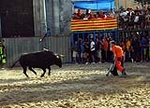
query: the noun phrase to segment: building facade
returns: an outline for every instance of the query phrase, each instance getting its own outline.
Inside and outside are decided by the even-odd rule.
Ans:
[[[71,12],[71,1],[69,0],[12,0],[10,3],[9,0],[1,0],[0,3],[0,36],[5,38],[6,37],[24,37],[39,36],[48,28],[50,28],[53,35],[70,32],[70,28]]]
[[[50,28],[51,32],[52,35],[63,34],[69,34],[70,32],[70,26],[72,10],[72,5],[71,0],[12,0],[10,3],[9,0],[1,0],[0,3],[0,36],[5,38],[10,37],[26,37],[39,36],[48,28]],[[117,0],[115,1],[116,7],[117,10],[118,8],[118,7],[122,6],[125,8],[130,7],[134,7],[138,5],[137,3],[133,2],[133,0]],[[73,0],[75,1],[77,0]]]

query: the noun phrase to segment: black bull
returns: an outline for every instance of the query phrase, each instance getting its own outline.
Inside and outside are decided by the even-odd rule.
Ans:
[[[32,71],[36,76],[38,74],[32,69],[35,68],[41,68],[43,70],[43,74],[41,74],[41,78],[42,77],[45,75],[46,71],[47,68],[49,70],[48,75],[50,75],[51,67],[49,66],[54,65],[56,65],[60,67],[61,69],[62,65],[61,56],[59,55],[54,54],[52,51],[42,51],[38,52],[30,53],[26,54],[22,54],[20,58],[10,67],[13,68],[18,61],[23,69],[23,73],[27,76],[25,77],[28,77],[27,72],[26,74],[27,68],[28,66],[28,69]]]

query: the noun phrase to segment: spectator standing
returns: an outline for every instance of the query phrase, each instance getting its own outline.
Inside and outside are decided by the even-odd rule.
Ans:
[[[143,36],[140,42],[141,54],[141,61],[142,63],[145,59],[146,61],[146,52],[148,44],[148,42],[144,36]]]
[[[81,19],[81,16],[82,14],[80,9],[78,9],[77,14],[77,18],[80,19]]]
[[[92,19],[93,15],[91,14],[91,10],[88,10],[87,8],[85,15],[86,16],[82,19],[85,20]]]
[[[103,13],[105,12],[100,11],[99,15],[101,19],[106,19],[108,17]]]
[[[139,6],[136,6],[136,9],[134,10],[135,14],[138,13],[142,12],[141,11],[139,8]]]
[[[91,38],[90,41],[90,50],[91,60],[91,64],[95,64],[95,43],[93,38]]]
[[[138,39],[137,36],[134,36],[132,42],[131,41],[132,54],[133,58],[132,56],[133,60],[134,61],[136,62],[140,60],[139,57],[140,59],[140,44]]]
[[[79,55],[80,59],[80,63],[84,63],[84,50],[85,52],[84,44],[83,40],[80,40],[79,43],[79,50],[80,48],[79,52],[80,50]]]
[[[107,61],[108,57],[107,58],[108,54],[107,56],[108,50],[108,41],[105,36],[104,38],[103,36],[102,43],[102,59],[105,61],[103,62]]]
[[[96,49],[97,55],[96,53],[98,60],[99,61],[97,62],[102,63],[102,53],[101,55],[102,52],[101,47],[102,49],[101,43],[99,39],[100,38],[96,38]]]
[[[125,52],[126,56],[125,57],[126,61],[130,61],[131,55],[130,56],[131,43],[130,39],[127,38],[126,41],[125,45],[126,43],[126,54]]]
[[[78,9],[77,12],[75,12],[72,16],[73,19],[81,19],[82,17],[81,18],[82,14],[80,10],[81,9]]]
[[[79,54],[79,49],[80,51],[78,43],[76,40],[75,43],[71,49],[72,49],[72,51],[73,63],[78,64]]]
[[[129,11],[128,16],[127,14],[128,18],[128,29],[131,30],[134,28],[134,14],[135,14],[132,8],[130,8]]]
[[[148,10],[146,11],[145,20],[145,28],[150,28],[150,14]]]
[[[146,61],[149,61],[149,50],[150,52],[149,48],[150,38],[148,35],[146,38],[147,42],[146,49],[146,58],[145,56]]]
[[[115,18],[115,13],[112,8],[111,10],[110,8],[109,15],[110,18]]]
[[[140,21],[140,12],[136,12],[134,18],[134,28],[138,28],[139,30],[141,22]]]
[[[146,10],[142,10],[142,14],[140,14],[140,26],[141,28],[145,28],[145,18]]]
[[[1,69],[4,69],[4,65],[6,64],[6,49],[3,43],[4,43],[4,40],[0,40],[0,61]]]

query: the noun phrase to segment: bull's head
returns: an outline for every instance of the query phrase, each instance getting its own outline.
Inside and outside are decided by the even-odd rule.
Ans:
[[[62,66],[62,62],[61,58],[65,56],[62,55],[56,54],[55,55],[57,59],[55,63],[55,64],[61,68]]]

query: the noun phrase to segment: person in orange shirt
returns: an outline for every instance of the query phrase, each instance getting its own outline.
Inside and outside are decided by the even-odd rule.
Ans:
[[[123,61],[124,55],[124,53],[121,47],[115,44],[115,41],[110,41],[110,49],[113,53],[114,55],[115,65],[117,69],[118,70],[123,73],[122,74],[122,75],[126,75],[125,69],[123,65],[124,59]]]

